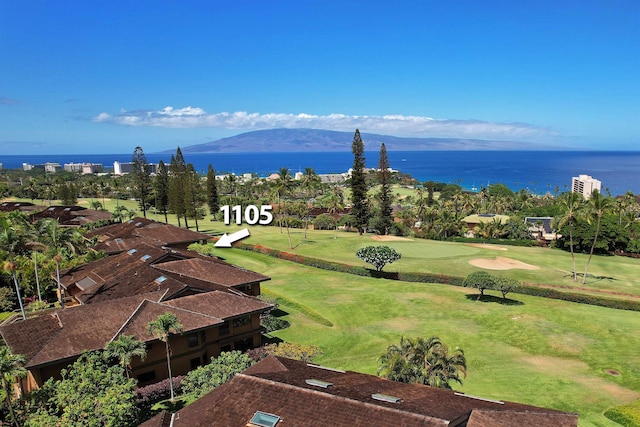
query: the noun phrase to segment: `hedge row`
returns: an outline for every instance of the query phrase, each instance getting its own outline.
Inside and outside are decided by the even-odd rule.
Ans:
[[[263,254],[285,260],[316,268],[367,277],[381,278],[409,282],[433,283],[457,286],[463,286],[465,278],[461,277],[427,273],[407,272],[392,272],[378,271],[371,269],[309,257],[264,247],[260,245],[252,245],[238,242],[234,247]],[[640,311],[640,301],[616,299],[593,295],[571,292],[560,291],[555,289],[543,288],[532,285],[522,284],[515,293],[554,299],[609,308],[636,311]],[[287,300],[288,305],[293,304]]]
[[[454,236],[447,239],[447,241],[462,243],[468,243],[491,244],[498,244],[508,246],[514,246],[527,247],[538,246],[539,244],[537,240],[527,239],[521,239],[517,240],[509,239],[496,239],[476,238],[458,237]]]
[[[640,426],[640,400],[628,404],[617,406],[608,410],[604,413],[605,417],[625,427],[631,427]]]

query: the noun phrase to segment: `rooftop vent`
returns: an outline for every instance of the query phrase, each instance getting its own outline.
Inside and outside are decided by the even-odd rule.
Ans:
[[[129,223],[129,224],[134,222],[132,221],[134,220],[128,220],[127,223]]]
[[[250,421],[250,423],[256,426],[265,427],[273,427],[277,424],[280,419],[279,416],[267,413],[261,411],[257,411],[253,416]]]
[[[143,261],[145,261],[151,258],[151,256],[146,254],[142,256],[141,259]]]
[[[115,238],[114,241],[119,244],[123,242],[123,239],[121,238]]]
[[[16,207],[20,206],[20,203],[16,203],[15,205]]]
[[[154,282],[158,283],[159,284],[167,280],[168,279],[164,276],[158,276],[160,277],[156,278]]]
[[[377,394],[372,394],[371,397],[375,400],[391,403],[399,403],[401,400],[401,398],[393,396],[382,394],[375,393]]]
[[[128,252],[129,255],[132,255],[136,253],[138,251],[135,249],[130,249]]]
[[[72,209],[68,207],[63,209],[65,210],[63,211],[69,211]]]
[[[478,214],[478,217],[488,218],[492,218],[495,217],[495,214]]]
[[[49,210],[47,211],[55,211],[55,207],[51,207],[47,209]]]
[[[140,227],[142,224],[142,222],[136,222],[135,225],[136,227]]]
[[[315,379],[308,379],[304,381],[306,382],[306,384],[318,387],[325,388],[325,389],[333,385],[333,383]]]
[[[7,203],[2,203],[1,207],[2,206],[7,206]]]

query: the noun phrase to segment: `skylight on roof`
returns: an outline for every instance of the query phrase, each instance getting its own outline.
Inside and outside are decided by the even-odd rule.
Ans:
[[[304,381],[306,382],[306,384],[314,386],[323,388],[327,388],[333,385],[333,383],[315,379],[308,379]]]
[[[123,239],[121,238],[116,238],[113,240],[117,243],[122,243],[123,241]]]
[[[129,223],[129,224],[134,222],[132,221],[134,220],[128,220],[127,223]]]
[[[141,259],[143,261],[145,261],[151,258],[151,256],[146,254],[142,256]]]
[[[164,276],[159,276],[159,277],[155,279],[156,284],[157,283],[161,283],[167,280],[168,279]]]
[[[135,226],[138,227],[142,225],[142,222],[137,222],[136,221]]]
[[[63,211],[69,211],[72,209],[68,207],[63,209],[65,210]]]
[[[377,394],[372,394],[371,397],[375,400],[377,400],[390,403],[399,403],[401,400],[401,398],[393,396],[382,394],[381,394],[375,393]]]
[[[279,416],[267,413],[261,411],[257,411],[253,416],[250,421],[250,423],[261,427],[273,427],[277,424],[280,419]]]
[[[49,209],[48,207],[48,211],[53,211],[56,209],[54,207],[50,207]]]
[[[128,252],[129,255],[132,255],[136,253],[138,251],[135,249],[130,249]]]

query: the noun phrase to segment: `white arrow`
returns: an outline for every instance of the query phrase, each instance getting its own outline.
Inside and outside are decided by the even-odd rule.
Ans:
[[[228,236],[226,232],[214,245],[216,247],[226,248],[230,248],[232,243],[247,237],[250,235],[249,229],[245,228],[229,235]]]

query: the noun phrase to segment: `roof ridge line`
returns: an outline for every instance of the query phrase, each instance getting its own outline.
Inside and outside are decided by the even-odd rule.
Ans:
[[[107,342],[109,343],[115,340],[115,339],[121,332],[132,319],[138,312],[143,304],[148,301],[153,302],[145,298],[140,303],[132,313],[122,325],[116,332],[115,335]]]
[[[307,392],[312,394],[324,396],[358,404],[368,407],[404,415],[407,415],[412,417],[439,423],[445,426],[449,425],[449,421],[443,419],[430,416],[409,411],[405,411],[395,408],[391,408],[384,406],[358,400],[317,390],[314,390],[287,383],[285,383],[247,374],[240,373],[235,375],[237,376],[254,380],[271,385],[276,385],[302,392]]]
[[[202,313],[190,310],[175,306],[166,304],[166,302],[157,302],[157,304],[174,309],[179,310],[190,313],[222,321],[224,320],[221,318]],[[200,295],[202,294],[197,294]]]

